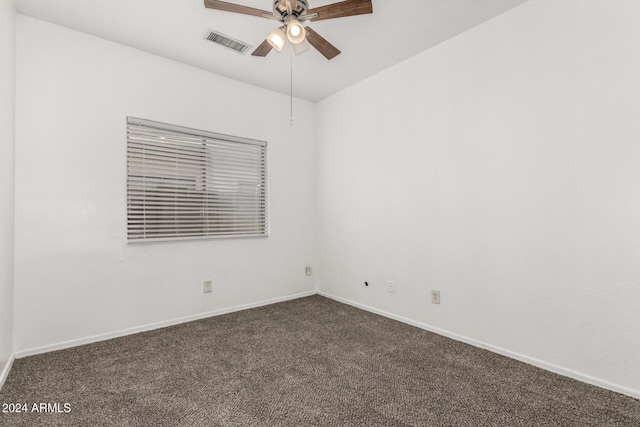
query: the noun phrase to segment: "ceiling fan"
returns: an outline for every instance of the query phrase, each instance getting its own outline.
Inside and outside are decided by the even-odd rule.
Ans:
[[[251,55],[264,57],[273,49],[279,52],[283,50],[287,39],[292,43],[296,55],[305,52],[312,46],[329,60],[341,53],[338,49],[308,26],[302,26],[305,21],[316,21],[364,14],[373,13],[372,0],[347,0],[311,9],[309,9],[308,0],[273,0],[273,11],[269,12],[254,8],[218,0],[204,0],[205,6],[207,8],[261,17],[278,21],[283,24],[271,32],[263,42],[253,51]]]

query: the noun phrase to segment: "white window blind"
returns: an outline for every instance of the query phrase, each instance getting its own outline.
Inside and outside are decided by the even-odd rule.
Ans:
[[[223,135],[134,118],[127,118],[127,235],[129,242],[139,242],[199,238],[267,236],[266,142]]]

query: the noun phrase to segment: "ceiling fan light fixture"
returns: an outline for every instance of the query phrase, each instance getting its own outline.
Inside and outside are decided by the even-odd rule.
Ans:
[[[287,36],[290,42],[294,44],[302,43],[306,36],[306,32],[304,28],[300,22],[296,19],[292,19],[287,22]]]
[[[267,38],[268,43],[278,52],[282,52],[284,48],[286,41],[286,35],[284,30],[285,26],[277,28],[270,33]]]

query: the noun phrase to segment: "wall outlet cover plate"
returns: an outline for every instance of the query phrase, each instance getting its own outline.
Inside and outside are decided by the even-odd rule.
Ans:
[[[204,281],[204,291],[205,293],[209,293],[212,292],[213,283],[212,280],[206,280],[208,281]]]
[[[431,302],[434,304],[440,304],[440,291],[438,290],[432,290],[431,293]]]

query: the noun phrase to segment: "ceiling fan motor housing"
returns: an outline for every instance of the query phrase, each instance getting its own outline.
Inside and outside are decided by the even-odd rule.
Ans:
[[[292,5],[292,11],[290,15],[295,17],[305,15],[308,9],[308,4],[307,0],[294,0],[296,1],[291,1]],[[284,2],[281,0],[273,0],[273,10],[274,16],[279,17],[283,19],[289,15],[287,11],[286,7],[283,7]]]

